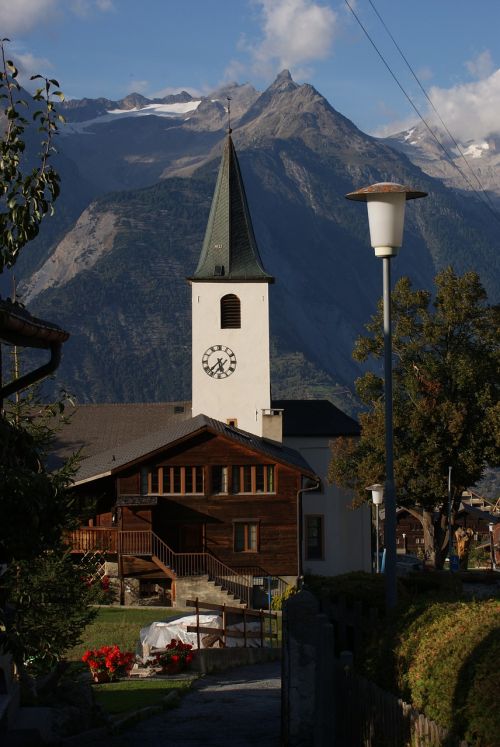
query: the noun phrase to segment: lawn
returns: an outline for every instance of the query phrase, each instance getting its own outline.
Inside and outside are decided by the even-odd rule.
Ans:
[[[183,610],[161,607],[134,609],[123,607],[100,607],[96,618],[84,631],[82,635],[82,643],[67,651],[66,658],[70,661],[80,661],[83,654],[87,649],[94,649],[106,645],[118,645],[122,651],[131,651],[135,652],[139,638],[139,630],[153,622],[159,621],[182,614]]]
[[[159,607],[135,609],[124,607],[99,607],[97,616],[93,622],[87,626],[82,635],[82,643],[67,651],[66,658],[72,663],[71,670],[75,675],[87,668],[80,660],[85,650],[99,648],[104,645],[118,645],[122,651],[136,651],[140,629],[155,621],[159,621],[182,614],[183,610]],[[165,696],[173,690],[184,692],[190,688],[192,679],[128,679],[92,686],[97,703],[108,713],[114,715],[160,703]]]
[[[94,694],[97,702],[107,713],[114,715],[142,708],[160,703],[165,696],[174,689],[178,691],[186,691],[190,688],[192,679],[174,680],[159,679],[157,680],[129,680],[97,685],[93,686]]]

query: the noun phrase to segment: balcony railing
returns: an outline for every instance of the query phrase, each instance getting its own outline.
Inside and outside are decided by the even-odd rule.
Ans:
[[[247,570],[236,570],[224,564],[212,554],[206,552],[192,553],[178,553],[174,551],[154,533],[150,531],[126,531],[110,528],[99,528],[89,527],[69,532],[68,543],[74,552],[82,553],[97,552],[138,556],[149,556],[158,560],[177,578],[200,575],[206,575],[217,584],[250,606],[253,589],[253,575]]]

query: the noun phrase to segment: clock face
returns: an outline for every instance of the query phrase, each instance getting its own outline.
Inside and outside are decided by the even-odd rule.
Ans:
[[[223,345],[213,345],[204,352],[202,359],[202,365],[206,374],[216,379],[224,379],[231,375],[235,370],[237,361],[234,352],[229,348]]]

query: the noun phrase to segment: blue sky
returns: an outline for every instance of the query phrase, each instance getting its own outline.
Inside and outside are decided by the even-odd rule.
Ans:
[[[265,89],[284,66],[290,69],[295,81],[312,83],[332,105],[366,132],[381,134],[416,120],[415,114],[342,0],[141,0],[0,0],[0,33],[11,38],[10,52],[25,73],[42,72],[58,79],[68,98],[105,96],[116,100],[135,90],[152,97],[183,89],[206,94],[227,80],[252,83],[259,91]],[[455,136],[464,140],[483,138],[500,132],[500,4],[499,0],[421,0],[418,4],[402,0],[372,0]],[[373,11],[370,0],[348,0],[423,113],[427,108],[424,98]]]

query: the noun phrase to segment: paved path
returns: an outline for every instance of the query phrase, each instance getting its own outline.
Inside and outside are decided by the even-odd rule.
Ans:
[[[280,704],[281,694],[280,661],[242,667],[226,672],[207,676],[196,681],[191,692],[184,696],[179,707],[162,713],[139,723],[118,736],[106,739],[106,747],[280,747]]]

